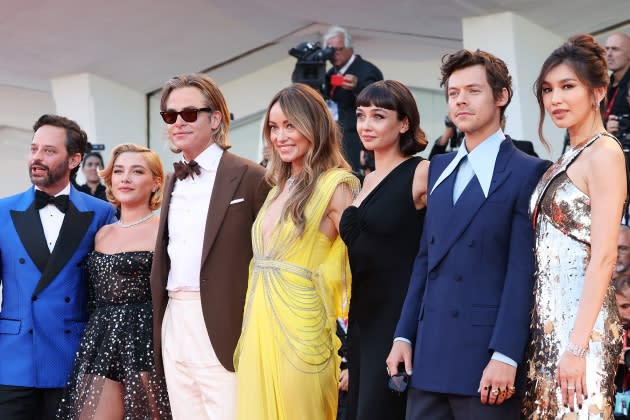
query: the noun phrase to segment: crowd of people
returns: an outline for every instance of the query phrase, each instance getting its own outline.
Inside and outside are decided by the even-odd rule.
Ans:
[[[0,317],[0,418],[6,419],[351,419],[610,419],[627,415],[630,356],[625,361],[630,314],[630,229],[622,224],[630,190],[623,143],[612,134],[623,132],[624,105],[617,105],[627,90],[630,61],[630,36],[614,33],[604,49],[589,34],[572,37],[545,59],[535,84],[541,142],[546,117],[568,133],[569,146],[555,164],[524,152],[504,131],[506,110],[512,98],[512,81],[505,62],[491,53],[464,49],[444,55],[440,71],[448,108],[446,140],[460,132],[460,142],[450,154],[441,149],[428,160],[415,156],[428,146],[417,105],[409,89],[395,80],[384,80],[378,68],[354,54],[348,33],[334,26],[323,39],[336,52],[323,90],[296,83],[279,91],[270,101],[264,116],[263,141],[269,148],[263,166],[229,153],[230,112],[218,85],[205,74],[180,74],[164,83],[159,107],[173,152],[183,157],[167,175],[156,152],[134,143],[116,146],[106,166],[100,154],[88,153],[87,135],[72,119],[46,114],[36,121],[28,161],[31,188],[0,201],[0,278],[3,296]],[[82,167],[87,184],[78,188],[72,181]],[[366,153],[374,160],[369,171],[361,172]]]

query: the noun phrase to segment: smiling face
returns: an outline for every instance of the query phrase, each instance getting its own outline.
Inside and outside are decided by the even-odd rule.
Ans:
[[[365,149],[378,152],[388,150],[394,148],[399,149],[400,135],[408,130],[408,122],[406,118],[399,120],[398,115],[396,111],[373,106],[359,106],[356,111],[357,119],[357,131]]]
[[[448,88],[447,92],[449,115],[450,120],[465,134],[468,143],[481,141],[500,129],[500,107],[506,104],[508,99],[507,90],[504,89],[500,98],[495,99],[491,88],[487,80],[486,71],[483,65],[474,65],[454,71],[448,79]]]
[[[167,124],[167,129],[170,140],[176,148],[182,151],[185,159],[189,161],[195,158],[214,142],[214,134],[220,124],[221,116],[220,112],[210,112],[202,111],[198,112],[196,121],[192,122],[185,122],[179,114],[174,124]],[[199,109],[208,107],[207,102],[199,88],[187,86],[173,90],[166,101],[166,111],[174,111],[178,112],[185,109]]]
[[[308,152],[311,148],[312,144],[295,126],[293,122],[289,121],[278,101],[270,108],[268,117],[269,135],[271,143],[281,160],[292,165],[292,172],[294,175],[300,172],[303,166],[305,157]]]
[[[70,156],[67,151],[66,144],[66,131],[64,128],[48,125],[42,125],[34,134],[30,149],[30,154],[28,162],[29,174],[32,183],[48,194],[54,195],[63,189],[69,182],[70,171],[80,164],[81,158],[79,153]]]
[[[124,152],[119,155],[114,163],[111,178],[111,190],[114,196],[121,206],[148,205],[152,192],[160,186],[160,179],[155,177],[151,171],[147,162],[142,153],[132,152]]]
[[[551,69],[544,78],[542,85],[542,97],[545,110],[559,128],[568,129],[570,133],[581,133],[593,124],[599,111],[594,105],[596,99],[588,86],[578,79],[577,74],[569,65],[562,63]],[[603,88],[597,88],[595,94],[597,99],[601,99],[605,93]]]

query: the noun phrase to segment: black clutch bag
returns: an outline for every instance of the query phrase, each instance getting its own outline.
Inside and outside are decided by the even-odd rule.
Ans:
[[[400,371],[389,378],[388,383],[388,387],[391,391],[399,393],[404,393],[407,389],[408,384],[410,377],[405,371]]]

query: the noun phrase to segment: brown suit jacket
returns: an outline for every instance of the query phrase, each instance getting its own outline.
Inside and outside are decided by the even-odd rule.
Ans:
[[[264,180],[264,167],[225,151],[222,156],[217,171],[206,222],[200,276],[200,293],[202,310],[207,331],[217,357],[227,370],[234,371],[233,354],[240,334],[249,272],[249,265],[252,255],[251,226],[269,191],[269,186]],[[168,217],[171,195],[176,179],[171,172],[166,180],[156,247],[151,274],[151,287],[153,306],[153,333],[156,368],[163,373],[161,347],[161,327],[168,299],[166,287],[170,264],[167,248],[169,239],[168,228]],[[242,202],[230,204],[231,200],[243,198]]]

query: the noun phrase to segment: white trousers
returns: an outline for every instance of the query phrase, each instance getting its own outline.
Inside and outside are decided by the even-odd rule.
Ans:
[[[236,412],[236,392],[237,380],[235,374],[225,369],[217,358],[209,339],[202,312],[199,292],[169,292],[169,298],[162,325],[162,353],[164,369],[173,418],[184,420],[234,420]]]

